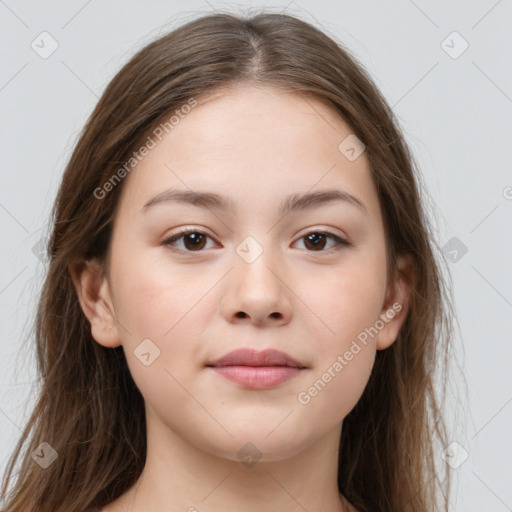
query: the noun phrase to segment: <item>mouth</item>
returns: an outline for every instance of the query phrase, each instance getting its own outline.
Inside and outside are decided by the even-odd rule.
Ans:
[[[296,376],[307,367],[289,355],[283,352],[269,349],[262,351],[258,351],[251,349],[240,349],[229,353],[222,357],[214,361],[207,363],[206,367],[212,368],[216,373],[246,388],[253,389],[265,389],[274,387]]]

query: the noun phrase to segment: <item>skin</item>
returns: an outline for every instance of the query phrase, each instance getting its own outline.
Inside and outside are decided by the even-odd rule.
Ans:
[[[70,270],[83,310],[90,321],[92,337],[104,347],[123,346],[131,373],[145,400],[148,437],[147,463],[137,484],[101,512],[174,510],[179,511],[354,511],[337,489],[338,449],[343,420],[358,401],[369,379],[376,352],[393,344],[405,318],[410,297],[409,260],[399,257],[399,272],[388,282],[386,274],[386,242],[378,197],[365,153],[350,162],[337,147],[352,131],[345,123],[318,100],[269,88],[241,85],[198,104],[126,177],[113,230],[110,275],[102,276],[100,262],[91,260]],[[240,347],[281,349],[308,367],[293,378],[267,390],[246,389],[204,366],[208,362]],[[351,346],[358,335],[390,310],[395,302],[403,308],[360,350],[308,404],[299,403],[298,394],[309,389]],[[237,214],[164,201],[143,211],[143,204],[168,188],[200,190],[226,195],[239,205]],[[281,216],[277,209],[286,195],[333,188],[348,192],[364,203],[365,211],[340,200]],[[193,228],[208,235],[198,250],[186,235],[174,243],[175,253],[162,242],[181,227]],[[247,236],[253,237],[264,251],[250,264],[235,251]],[[144,365],[134,352],[143,339],[150,339],[161,353],[150,365]],[[304,236],[326,230],[352,243],[350,247],[339,246],[328,237],[316,248]],[[258,460],[250,468],[236,455],[249,441]]]

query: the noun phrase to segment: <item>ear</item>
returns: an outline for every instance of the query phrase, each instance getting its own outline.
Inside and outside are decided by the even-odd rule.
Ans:
[[[107,279],[102,270],[102,266],[95,258],[74,263],[69,265],[69,271],[82,309],[91,324],[91,333],[93,338],[100,344],[106,347],[113,348],[122,344],[117,327],[117,321],[109,287]]]
[[[378,333],[376,343],[377,350],[384,350],[393,344],[396,339],[408,313],[411,299],[411,295],[414,283],[414,268],[412,256],[409,254],[402,254],[397,256],[397,268],[394,277],[388,285],[386,295],[381,313],[380,318],[384,326]]]

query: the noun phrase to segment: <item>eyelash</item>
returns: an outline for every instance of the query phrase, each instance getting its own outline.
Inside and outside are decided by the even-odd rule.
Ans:
[[[172,235],[161,243],[174,252],[182,252],[187,253],[204,252],[203,250],[195,251],[184,250],[173,247],[173,243],[185,236],[193,233],[202,235],[211,238],[208,234],[196,229],[185,229]],[[298,239],[300,240],[312,234],[318,234],[323,235],[332,239],[336,242],[336,246],[326,250],[312,251],[307,251],[313,253],[317,252],[324,253],[331,253],[331,251],[338,251],[345,247],[350,247],[353,245],[346,240],[328,231],[312,230]]]

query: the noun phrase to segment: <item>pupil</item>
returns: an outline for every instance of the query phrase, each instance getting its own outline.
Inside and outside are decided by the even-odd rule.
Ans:
[[[313,233],[309,235],[308,235],[307,239],[311,242],[312,242],[314,247],[319,247],[319,245],[318,243],[323,236],[322,234],[318,233]],[[321,247],[321,242],[320,245]]]
[[[186,236],[185,240],[191,241],[191,245],[195,248],[200,247],[201,245],[202,240],[201,239],[202,235],[198,233],[191,233],[187,235]]]

